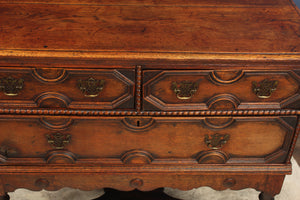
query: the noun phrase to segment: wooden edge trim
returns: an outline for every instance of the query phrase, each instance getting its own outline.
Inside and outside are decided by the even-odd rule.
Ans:
[[[0,174],[15,173],[21,174],[24,173],[76,173],[177,173],[175,174],[182,173],[208,174],[211,173],[233,173],[237,174],[239,173],[243,174],[246,173],[253,174],[251,173],[276,174],[290,174],[292,169],[290,164],[272,164],[250,165],[225,165],[219,164],[213,165],[209,164],[179,165],[150,165],[137,166],[115,165],[99,165],[93,166],[87,165],[74,165],[70,166],[66,165],[51,165],[15,166],[17,165],[9,166],[10,165],[1,166],[0,170]]]
[[[230,53],[190,52],[140,52],[118,51],[91,51],[83,50],[79,51],[39,50],[32,50],[4,49],[0,49],[0,57],[20,57],[43,58],[70,58],[93,59],[123,59],[136,60],[140,59],[145,60],[153,59],[166,60],[227,60],[242,60],[253,61],[262,60],[283,61],[287,60],[292,61],[300,61],[300,53],[293,53],[291,52],[287,53],[283,52],[273,53],[253,53],[249,52],[241,53]]]
[[[34,115],[53,116],[53,115],[57,116],[61,115],[62,116],[180,116],[239,116],[269,116],[292,115],[300,115],[300,110],[292,110],[288,109],[280,110],[236,110],[216,110],[182,111],[139,111],[141,112],[133,111],[117,111],[95,110],[86,110],[56,109],[45,109],[39,108],[35,109],[35,108],[31,109],[21,108],[0,108],[0,115]]]

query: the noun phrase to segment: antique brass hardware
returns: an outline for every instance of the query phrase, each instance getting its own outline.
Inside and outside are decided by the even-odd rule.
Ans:
[[[252,84],[253,84],[253,92],[260,98],[270,98],[272,93],[276,90],[278,83],[278,81],[274,80],[263,79],[265,80],[261,81],[258,84],[255,80]]]
[[[175,82],[172,82],[172,84],[171,88],[175,93],[176,94],[178,99],[184,100],[191,99],[192,97],[196,92],[198,88],[199,84],[199,82],[183,81],[179,83]]]
[[[97,80],[93,78],[88,78],[90,79],[82,80],[80,79],[78,82],[79,89],[81,90],[84,95],[84,96],[92,98],[95,97],[97,97],[101,91],[102,91],[104,86],[105,80]]]
[[[0,79],[0,90],[4,92],[5,95],[10,96],[17,96],[19,91],[23,88],[24,80],[22,79],[16,79],[9,76],[10,77]]]
[[[0,154],[6,157],[8,157],[16,155],[18,153],[16,149],[8,146],[6,145],[2,145],[0,148]]]
[[[210,137],[207,135],[205,135],[205,137],[204,141],[209,148],[215,150],[219,149],[223,147],[223,145],[227,143],[230,137],[228,134],[222,134],[216,133],[210,136]]]
[[[48,142],[54,149],[64,149],[66,145],[70,143],[71,135],[67,134],[62,134],[64,133],[56,132],[58,133],[53,133],[46,135]]]

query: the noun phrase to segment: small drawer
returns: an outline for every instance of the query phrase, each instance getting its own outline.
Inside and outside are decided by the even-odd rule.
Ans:
[[[134,69],[121,69],[117,70],[113,69],[95,69],[91,70],[77,69],[65,69],[45,68],[41,69],[27,68],[15,69],[17,68],[2,68],[0,72],[0,102],[2,105],[13,106],[31,107],[52,108],[87,109],[134,109],[134,93],[135,71]]]
[[[189,118],[175,118],[177,119],[158,117],[151,118],[141,117],[129,117],[121,118],[115,117],[92,119],[78,119],[56,118],[52,117],[31,119],[0,119],[0,125],[2,129],[0,135],[0,148],[3,160],[8,162],[13,158],[15,163],[25,158],[44,159],[40,162],[56,163],[65,162],[69,163],[95,161],[129,164],[172,163],[216,163],[220,164],[229,163],[282,163],[286,161],[297,121],[296,117],[290,116],[288,117],[236,117],[232,118],[222,117],[203,118],[199,117]]]
[[[256,109],[260,108],[267,109],[272,109],[291,108],[300,103],[299,86],[300,78],[295,72],[291,71],[230,71],[193,70],[167,70],[163,71],[149,70],[145,70],[143,75],[144,79],[144,98],[143,100],[144,110],[163,110],[167,111],[184,110],[224,110],[247,109]]]

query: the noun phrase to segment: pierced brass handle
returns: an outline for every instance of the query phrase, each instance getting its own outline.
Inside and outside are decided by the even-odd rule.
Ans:
[[[64,149],[66,145],[70,143],[71,137],[71,135],[67,134],[62,134],[64,133],[56,132],[58,133],[53,133],[46,135],[48,143],[55,149]]]
[[[227,143],[230,137],[228,134],[222,134],[216,133],[210,136],[206,135],[205,134],[205,138],[204,141],[208,147],[209,148],[215,150],[219,149],[223,147],[223,145]]]
[[[79,89],[81,90],[84,95],[84,96],[92,98],[97,97],[101,91],[102,91],[104,86],[105,80],[97,80],[92,78],[88,78],[90,79],[82,80],[80,79],[78,82]]]
[[[253,83],[252,81],[253,87],[253,91],[257,96],[258,98],[267,99],[265,98],[270,98],[272,93],[276,90],[278,83],[278,81],[274,80],[263,79],[265,80],[261,81],[258,83],[254,81]]]
[[[5,95],[10,96],[17,96],[19,91],[23,88],[24,80],[22,79],[16,79],[9,76],[9,77],[4,78],[0,79],[0,90],[4,92]]]
[[[175,93],[178,99],[183,100],[191,99],[194,94],[195,94],[197,90],[199,85],[199,81],[197,82],[185,81],[183,81],[179,83],[175,82],[172,82],[172,84],[171,88]]]

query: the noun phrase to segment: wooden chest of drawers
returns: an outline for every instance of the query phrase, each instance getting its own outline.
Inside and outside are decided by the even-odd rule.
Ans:
[[[261,191],[260,200],[269,200],[279,193],[285,176],[291,172],[290,161],[299,130],[300,84],[300,21],[299,10],[288,0],[263,0],[249,1],[225,0],[221,1],[191,0],[162,1],[136,0],[114,2],[107,0],[66,0],[62,1],[50,0],[14,1],[0,0],[0,194],[2,199],[8,199],[7,193],[19,188],[56,190],[66,186],[86,190],[101,188],[112,188],[124,191],[137,190],[148,191],[164,187],[170,187],[186,190],[207,185],[217,190],[252,188]]]

